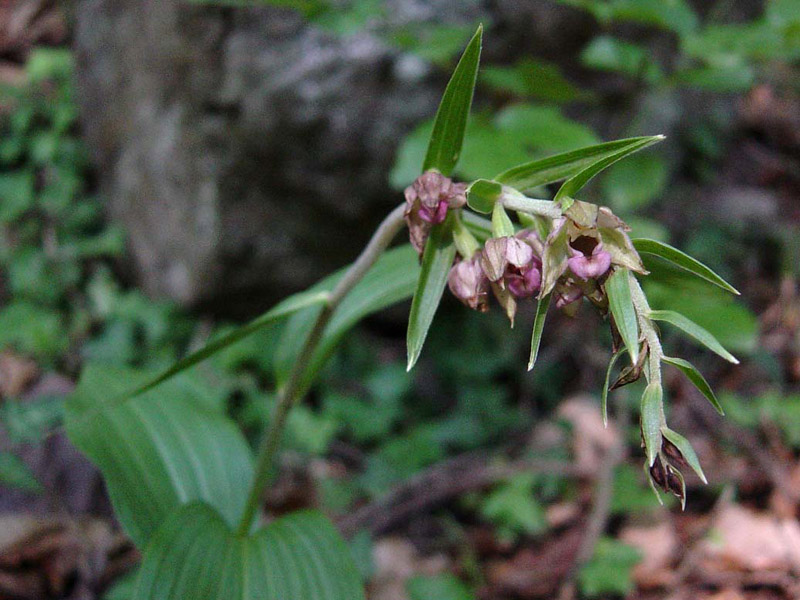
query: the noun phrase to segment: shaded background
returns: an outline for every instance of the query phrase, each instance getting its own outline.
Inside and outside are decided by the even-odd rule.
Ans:
[[[0,406],[0,520],[0,598],[128,597],[121,574],[137,563],[136,553],[114,522],[98,474],[61,435],[45,435],[60,423],[64,400],[82,366],[90,362],[138,368],[162,368],[227,326],[253,316],[350,261],[419,170],[435,108],[456,58],[479,21],[486,26],[483,63],[459,177],[487,177],[525,160],[618,137],[664,133],[667,141],[614,167],[587,190],[585,199],[609,205],[641,235],[666,240],[703,260],[744,292],[737,301],[686,280],[646,287],[654,307],[680,310],[711,331],[744,362],[734,369],[666,332],[669,351],[691,358],[718,391],[729,416],[722,421],[676,372],[667,379],[672,426],[693,440],[712,484],[689,480],[689,508],[659,507],[641,475],[636,388],[615,394],[616,428],[602,429],[597,401],[611,347],[605,324],[585,306],[576,318],[551,317],[537,369],[525,375],[530,309],[511,332],[499,314],[476,315],[446,297],[414,376],[404,375],[405,304],[367,320],[334,356],[309,401],[294,414],[278,481],[265,502],[273,514],[316,505],[338,520],[370,582],[371,599],[556,597],[797,598],[800,406],[799,304],[796,291],[800,179],[800,5],[795,1],[447,1],[381,0],[227,3],[7,0],[0,2]],[[273,351],[282,341],[275,327],[213,360],[191,377],[220,397],[253,441],[263,427],[273,395]]]

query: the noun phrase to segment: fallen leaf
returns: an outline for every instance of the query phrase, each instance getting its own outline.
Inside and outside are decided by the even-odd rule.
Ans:
[[[373,558],[375,569],[375,573],[370,586],[370,600],[407,600],[406,581],[414,575],[435,575],[447,571],[450,566],[449,561],[443,554],[436,554],[432,556],[421,556],[414,545],[409,540],[399,537],[386,537],[376,541],[373,548]]]
[[[588,395],[579,395],[568,399],[562,404],[559,410],[559,416],[566,420],[573,427],[573,449],[575,457],[575,463],[582,472],[594,472],[601,467],[603,457],[609,449],[615,446],[619,437],[617,429],[611,424],[606,428],[603,423],[602,416],[598,402]]]
[[[633,526],[625,527],[619,534],[619,540],[640,550],[643,559],[633,568],[633,578],[637,585],[643,588],[669,587],[674,580],[675,573],[671,568],[679,543],[674,527],[669,521],[664,522],[651,526]]]
[[[762,571],[772,571],[800,573],[800,524],[794,519],[782,519],[766,513],[759,513],[737,505],[730,505],[723,508],[716,519],[708,538],[700,545],[703,568],[710,571],[731,570],[755,572]]]
[[[16,354],[10,351],[3,351],[0,355],[0,396],[5,397],[15,397],[20,395],[38,375],[39,371],[35,362],[25,357]]]

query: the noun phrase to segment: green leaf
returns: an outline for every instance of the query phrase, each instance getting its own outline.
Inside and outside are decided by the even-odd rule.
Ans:
[[[422,266],[416,290],[413,297],[409,319],[407,335],[407,345],[408,357],[407,370],[411,370],[419,357],[430,326],[440,301],[447,282],[447,277],[455,258],[456,249],[452,239],[452,235],[447,222],[435,227],[426,244],[422,260]]]
[[[696,30],[700,23],[699,17],[686,0],[611,0],[611,18],[620,21],[629,21],[654,26],[673,31],[681,36],[685,36]]]
[[[625,348],[621,348],[612,355],[608,365],[601,397],[601,407],[603,418],[604,426],[607,426],[608,421],[607,414],[607,403],[610,383],[610,379],[613,368],[618,359],[624,354],[626,350]]]
[[[740,292],[704,264],[676,248],[665,243],[650,239],[637,238],[632,240],[635,249],[641,254],[648,254],[660,257],[679,268],[693,274],[702,279],[736,295],[740,295]]]
[[[716,93],[743,93],[752,88],[756,81],[756,71],[753,66],[744,64],[735,64],[731,65],[708,66],[682,70],[673,75],[673,79],[680,85],[701,89]]]
[[[59,425],[62,420],[64,411],[64,397],[44,395],[33,399],[20,400],[6,397],[0,405],[0,421],[10,442],[14,444],[41,442],[48,432]]]
[[[535,478],[529,474],[523,474],[514,477],[500,484],[486,496],[480,508],[482,514],[503,529],[512,535],[522,533],[533,535],[541,533],[547,529],[547,522],[543,507],[537,499],[533,489]]]
[[[639,550],[608,537],[603,537],[598,540],[591,560],[582,566],[578,574],[578,580],[582,593],[588,597],[628,596],[634,589],[632,574],[632,569],[642,558]]]
[[[35,183],[34,172],[25,170],[0,173],[0,223],[9,223],[15,220],[32,207],[35,199]]]
[[[495,120],[499,130],[505,132],[524,147],[535,149],[540,154],[549,154],[555,152],[564,152],[599,143],[601,141],[592,129],[582,123],[565,116],[558,107],[526,103],[507,106],[497,113]]]
[[[709,384],[700,372],[688,361],[678,358],[663,356],[661,360],[681,370],[684,374],[693,384],[708,400],[721,416],[725,414],[717,398]]]
[[[630,273],[627,269],[619,268],[607,279],[604,285],[608,297],[609,305],[616,326],[629,353],[632,365],[637,363],[639,352],[639,331],[636,311],[631,298],[630,283]]]
[[[347,546],[333,526],[323,515],[314,511],[303,511],[278,519],[250,536],[237,536],[214,509],[203,503],[193,503],[173,513],[152,538],[144,553],[132,600],[216,600],[223,598],[234,600],[364,600],[364,590]]]
[[[422,58],[438,65],[449,66],[453,57],[463,48],[473,34],[474,24],[465,24],[451,25],[433,22],[425,23],[417,22],[404,27],[393,28],[388,41],[407,52],[413,53]],[[375,9],[372,13],[374,19]]]
[[[613,164],[631,154],[663,140],[664,136],[659,135],[640,138],[633,138],[629,144],[613,153],[606,156],[592,163],[582,170],[573,175],[566,181],[562,185],[556,194],[554,200],[559,201],[563,199],[574,197],[594,176]],[[499,177],[495,179],[502,181]]]
[[[449,573],[430,576],[416,576],[409,579],[406,584],[406,587],[410,600],[475,600],[476,597],[474,593],[468,589],[466,585],[453,575]]]
[[[632,147],[639,149],[643,143],[654,138],[646,137],[637,137],[618,140],[590,146],[521,164],[503,172],[493,178],[496,181],[522,191],[528,190],[543,185],[559,181],[573,176],[605,158],[614,156],[621,151]]]
[[[483,27],[479,26],[466,48],[446,88],[436,115],[431,136],[423,165],[423,172],[434,168],[445,175],[449,175],[457,164],[461,151],[475,85],[480,57]]]
[[[344,335],[362,318],[393,304],[411,297],[417,285],[420,270],[417,252],[407,244],[385,252],[362,279],[341,302],[324,331],[321,341],[300,381],[299,388],[301,396],[311,385],[315,377]],[[302,347],[321,308],[317,306],[300,311],[290,319],[286,325],[274,358],[275,375],[279,386],[284,383]],[[313,287],[314,291],[331,291],[346,270],[342,269]]]
[[[42,492],[42,486],[28,466],[17,456],[9,452],[0,452],[0,487],[13,488],[27,492],[38,493]]]
[[[543,298],[539,299],[533,325],[530,355],[528,363],[528,371],[532,370],[537,359],[546,316],[553,294],[549,294]]]
[[[198,403],[189,374],[182,374],[167,382],[158,390],[151,390],[121,405],[107,406],[107,401],[151,379],[147,374],[127,369],[88,365],[83,371],[77,388],[66,404],[65,425],[69,438],[102,472],[117,518],[138,547],[142,549],[152,534],[177,507],[195,500],[203,500],[218,510],[227,523],[234,525],[241,516],[252,475],[252,459],[250,449],[235,424],[214,406]]]
[[[654,83],[661,79],[662,74],[658,64],[652,61],[650,52],[647,48],[609,36],[603,35],[594,38],[583,50],[580,57],[582,63],[586,66],[594,69],[619,73],[631,77],[640,78],[650,83]]]
[[[640,513],[647,513],[664,504],[659,494],[652,494],[649,489],[642,486],[643,480],[641,471],[629,464],[621,464],[615,469],[610,510],[613,515],[625,516]],[[667,496],[667,502],[671,502],[674,496]],[[645,475],[645,479],[651,482],[649,475]]]
[[[676,446],[686,461],[704,483],[708,483],[697,456],[689,441],[683,436],[664,425],[661,429],[662,436]]]
[[[61,315],[57,312],[26,301],[15,301],[0,309],[0,348],[12,345],[22,352],[40,358],[49,358],[57,356],[66,351],[68,340],[63,334],[64,328]]]
[[[648,465],[652,466],[661,448],[662,442],[662,436],[661,429],[663,422],[663,392],[661,384],[653,382],[646,387],[641,400],[641,428],[646,450]]]
[[[677,327],[690,336],[724,359],[734,364],[739,364],[739,361],[723,347],[712,334],[686,317],[679,313],[673,311],[663,310],[652,310],[647,316],[653,320],[667,322]]]
[[[491,213],[494,206],[502,192],[502,185],[494,181],[483,179],[479,179],[470,184],[466,192],[468,206],[473,210],[480,213],[487,214]]]
[[[115,404],[145,392],[215,354],[219,353],[233,344],[261,330],[265,327],[283,318],[310,306],[324,304],[328,299],[328,292],[313,289],[290,296],[262,315],[246,324],[231,331],[212,341],[202,348],[179,361],[165,371],[145,383],[138,388],[130,391],[118,398],[112,400]]]
[[[511,67],[491,66],[484,68],[482,75],[482,80],[486,85],[499,90],[506,91],[518,96],[535,98],[552,102],[568,102],[590,98],[591,94],[574,85],[564,77],[558,65],[540,59],[524,58]]]

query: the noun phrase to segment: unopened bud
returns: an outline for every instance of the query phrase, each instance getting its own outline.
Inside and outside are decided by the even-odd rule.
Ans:
[[[460,261],[452,267],[448,276],[448,285],[453,295],[472,309],[484,312],[488,310],[488,281],[480,264],[480,258],[477,256],[472,259]]]
[[[435,171],[428,171],[419,177],[409,186],[405,190],[406,209],[404,214],[409,230],[410,240],[415,249],[421,254],[432,226],[441,223],[445,220],[449,208],[461,208],[466,202],[466,184],[452,182],[452,180]]]

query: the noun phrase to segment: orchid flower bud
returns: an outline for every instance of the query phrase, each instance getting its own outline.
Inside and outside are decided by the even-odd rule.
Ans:
[[[448,277],[448,285],[453,295],[470,308],[483,312],[488,311],[488,292],[489,282],[481,266],[480,255],[476,254],[474,258],[460,261],[451,268]]]
[[[452,180],[435,171],[428,171],[419,177],[409,186],[405,190],[406,209],[404,216],[409,229],[410,241],[421,256],[426,241],[431,229],[434,225],[444,222],[449,208],[460,208],[466,204],[466,185],[462,183],[453,183]]]
[[[508,290],[514,298],[526,298],[534,295],[539,291],[541,283],[541,260],[535,252],[532,242],[537,243],[540,248],[542,244],[534,232],[521,232],[519,235],[488,239],[486,243],[482,255],[482,265],[489,280],[494,284],[495,293],[498,297],[498,291]],[[497,297],[501,304],[508,307],[511,303],[504,293],[503,298]]]
[[[522,298],[531,297],[539,291],[541,283],[541,276],[540,265],[533,264],[521,273],[510,273],[506,275],[506,280],[508,288],[515,297]]]
[[[571,282],[564,282],[556,286],[555,293],[556,307],[561,309],[581,299],[583,295],[583,291],[578,286]]]

